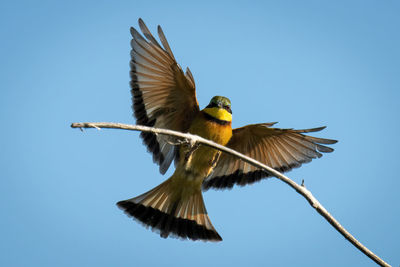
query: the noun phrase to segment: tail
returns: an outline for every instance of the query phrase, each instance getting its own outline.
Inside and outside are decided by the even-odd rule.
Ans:
[[[150,227],[154,230],[160,233],[161,237],[166,238],[170,235],[179,237],[185,239],[209,241],[222,241],[222,239],[213,226],[209,218],[203,201],[202,194],[200,189],[190,193],[182,191],[186,188],[181,186],[178,190],[171,185],[171,178],[147,192],[137,197],[121,201],[117,203],[118,207],[122,209],[129,216],[133,217],[142,223],[145,227]]]

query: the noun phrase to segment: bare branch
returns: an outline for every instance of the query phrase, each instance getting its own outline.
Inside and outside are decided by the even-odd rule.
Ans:
[[[384,261],[367,248],[351,235],[318,201],[304,185],[304,179],[301,185],[296,183],[286,176],[270,167],[227,147],[220,145],[196,135],[174,131],[166,129],[161,129],[138,125],[133,125],[114,123],[101,122],[99,123],[72,123],[71,128],[98,128],[96,129],[105,128],[109,128],[129,130],[137,131],[150,132],[157,134],[172,136],[177,138],[181,141],[193,144],[201,144],[212,147],[239,158],[246,162],[267,172],[289,185],[291,187],[306,199],[313,208],[322,216],[341,234],[351,243],[363,253],[370,258],[376,263],[381,266],[391,266]]]

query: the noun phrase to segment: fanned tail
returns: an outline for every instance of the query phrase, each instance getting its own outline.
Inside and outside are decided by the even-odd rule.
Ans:
[[[147,192],[137,197],[121,201],[117,203],[118,207],[122,209],[126,214],[135,218],[147,227],[149,227],[159,232],[161,237],[165,238],[169,236],[176,236],[185,239],[209,241],[222,241],[222,239],[213,226],[207,214],[202,195],[201,190],[196,190],[192,193],[183,193],[184,187],[179,188],[173,187],[170,178],[158,186]]]

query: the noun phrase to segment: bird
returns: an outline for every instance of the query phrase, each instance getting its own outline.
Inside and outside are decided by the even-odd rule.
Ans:
[[[233,149],[281,172],[288,171],[334,150],[326,145],[336,144],[336,140],[314,137],[306,134],[321,131],[324,127],[297,130],[274,128],[274,123],[251,124],[243,127],[232,129],[232,113],[230,100],[223,96],[214,96],[206,107],[200,110],[196,95],[195,81],[189,68],[184,72],[176,60],[161,27],[157,28],[161,45],[153,36],[141,18],[138,22],[142,35],[131,26],[130,79],[133,112],[137,125],[168,129],[197,135]],[[118,202],[117,206],[136,221],[158,233],[162,238],[173,237],[181,239],[217,242],[223,240],[212,224],[204,204],[202,192],[211,189],[230,189],[235,185],[244,186],[272,176],[270,174],[235,157],[210,147],[200,145],[196,146],[176,142],[173,138],[162,136],[149,132],[139,134],[158,167],[161,174],[165,174],[174,160],[175,170],[171,177],[142,195]]]

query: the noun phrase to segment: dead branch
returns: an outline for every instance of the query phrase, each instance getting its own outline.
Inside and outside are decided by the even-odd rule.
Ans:
[[[313,208],[322,216],[341,234],[351,243],[363,253],[370,258],[376,263],[381,266],[391,266],[384,261],[362,244],[355,238],[330,214],[303,184],[299,185],[286,176],[270,167],[255,160],[236,151],[203,138],[196,135],[174,131],[166,129],[161,129],[138,125],[132,125],[116,123],[99,122],[101,123],[72,123],[71,128],[94,128],[98,129],[103,128],[108,128],[130,130],[136,131],[151,132],[156,134],[172,136],[181,141],[191,144],[191,145],[200,144],[212,147],[239,158],[246,162],[267,172],[289,185],[291,187],[306,199]]]

